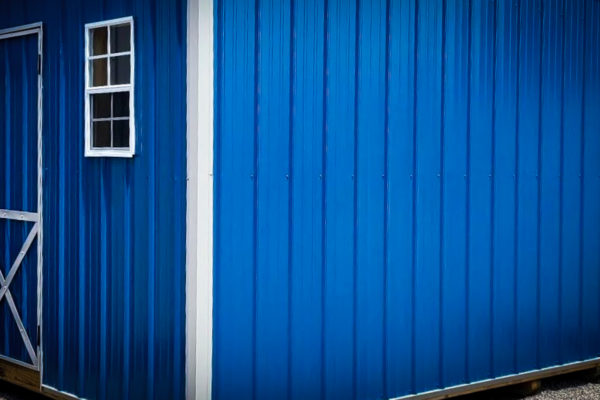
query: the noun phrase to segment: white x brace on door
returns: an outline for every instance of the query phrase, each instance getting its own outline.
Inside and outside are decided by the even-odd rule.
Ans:
[[[39,214],[0,209],[0,219],[5,219],[34,222],[34,224],[26,238],[18,254],[16,259],[11,266],[9,274],[5,277],[0,269],[0,304],[4,299],[8,304],[18,328],[30,358],[33,366],[38,366],[38,360],[37,349],[34,350],[32,343],[22,321],[18,310],[10,291],[10,285],[19,269],[34,240],[39,234]]]
[[[0,202],[0,222],[14,226],[21,224],[19,232],[26,232],[25,227],[34,224],[29,229],[22,244],[10,243],[20,248],[5,275],[0,267],[0,307],[5,301],[18,330],[29,359],[16,359],[0,351],[0,359],[40,371],[41,364],[40,357],[42,306],[42,191],[42,75],[41,71],[42,61],[42,23],[37,23],[24,26],[0,30],[0,48],[3,52],[0,56],[0,63],[5,62],[0,68],[0,79],[5,80],[4,86],[12,84],[18,89],[19,83],[11,83],[11,71],[18,71],[17,75],[21,80],[28,79],[27,87],[37,87],[37,99],[30,99],[37,104],[37,119],[32,115],[30,125],[37,124],[21,131],[16,130],[6,122],[6,127],[0,127],[0,146],[6,146],[4,154],[19,153],[12,147],[19,139],[11,142],[12,135],[28,135],[30,131],[32,138],[22,139],[31,149],[37,148],[37,156],[23,156],[23,164],[36,163],[37,174],[33,178],[36,182],[29,184],[32,193],[29,197],[29,202],[34,204],[33,209],[27,211],[2,208]],[[23,322],[22,315],[23,310],[19,310],[19,302],[15,300],[10,286],[21,271],[27,255],[37,251],[37,272],[28,278],[35,279],[31,284],[36,286],[35,294],[27,292],[27,296],[36,296],[36,298],[21,299],[21,303],[31,304],[37,308],[37,315],[28,317],[37,321],[37,329],[27,329]],[[11,164],[8,160],[4,166],[8,169],[4,174],[10,174],[10,179],[28,179],[30,167],[24,168],[19,178],[18,161]],[[5,96],[0,107],[4,106],[9,112],[5,111],[4,121],[10,118],[28,118],[28,116],[19,116],[10,104],[10,90],[4,87]],[[17,40],[29,40],[29,47],[22,45],[22,51],[15,51],[16,62],[7,58],[12,57],[10,49],[18,48]],[[6,240],[16,240],[21,235],[10,235],[4,232]],[[27,67],[37,73],[33,76],[26,74]],[[33,38],[29,35],[37,35],[37,45],[30,42]],[[4,335],[8,328],[0,323],[0,330],[4,329]],[[19,65],[19,56],[22,60],[22,64],[37,64],[35,65]],[[0,164],[0,180],[3,175]],[[10,198],[10,194],[5,193],[5,198]],[[37,138],[33,136],[37,127]],[[5,258],[12,256],[6,253]],[[37,246],[32,246],[37,241]]]

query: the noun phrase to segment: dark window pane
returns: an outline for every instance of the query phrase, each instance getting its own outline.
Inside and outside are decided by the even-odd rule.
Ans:
[[[130,84],[130,55],[124,56],[112,57],[110,61],[111,63],[111,85],[126,84]]]
[[[106,57],[101,59],[97,59],[92,61],[90,65],[91,69],[90,73],[92,78],[91,81],[91,86],[103,86],[107,85],[107,61]]]
[[[129,148],[129,120],[117,120],[113,122],[113,147],[118,148]]]
[[[107,27],[101,27],[99,28],[91,29],[90,32],[89,45],[90,43],[90,55],[98,55],[107,54]]]
[[[129,92],[117,92],[113,94],[113,117],[125,117],[129,116]]]
[[[111,27],[111,53],[125,52],[130,50],[130,24],[120,25]]]
[[[98,118],[110,118],[111,114],[111,94],[94,94],[90,97],[92,97],[92,108],[93,112],[91,117],[95,119]]]
[[[99,122],[93,122],[93,141],[92,146],[96,148],[109,147],[111,146],[111,121],[101,121]]]

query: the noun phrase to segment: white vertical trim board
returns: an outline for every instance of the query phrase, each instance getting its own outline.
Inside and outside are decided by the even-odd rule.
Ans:
[[[186,399],[211,399],[212,368],[213,298],[213,147],[214,105],[213,62],[214,58],[213,41],[213,0],[188,0],[187,21],[187,193],[186,274]]]

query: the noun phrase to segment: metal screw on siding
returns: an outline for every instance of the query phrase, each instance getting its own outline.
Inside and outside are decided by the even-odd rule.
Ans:
[[[322,181],[323,177],[323,174],[319,174],[319,177]]]
[[[289,180],[289,174],[285,174],[286,181],[287,180]]]
[[[254,180],[254,175],[252,172],[250,175],[250,179],[253,180]]]
[[[413,178],[413,174],[410,174],[409,176],[412,181]]]

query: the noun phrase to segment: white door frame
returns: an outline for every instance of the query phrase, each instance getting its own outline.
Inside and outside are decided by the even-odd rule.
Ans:
[[[211,399],[213,320],[213,169],[214,85],[213,81],[214,43],[213,0],[188,0],[187,19],[187,192],[186,243],[186,399]]]
[[[42,332],[42,279],[43,257],[43,196],[42,155],[42,91],[43,85],[42,76],[43,54],[43,29],[42,22],[30,24],[0,30],[0,40],[15,38],[30,35],[37,35],[38,39],[37,80],[38,93],[37,104],[37,150],[38,154],[37,161],[37,213],[14,210],[0,210],[0,219],[33,222],[34,224],[20,252],[6,277],[0,276],[0,292],[3,296],[0,301],[4,299],[8,302],[31,358],[31,364],[2,355],[0,355],[0,359],[41,372],[42,364],[41,338]],[[12,299],[9,286],[31,244],[37,235],[37,343],[32,344],[29,340],[27,333],[20,322],[20,316]]]

